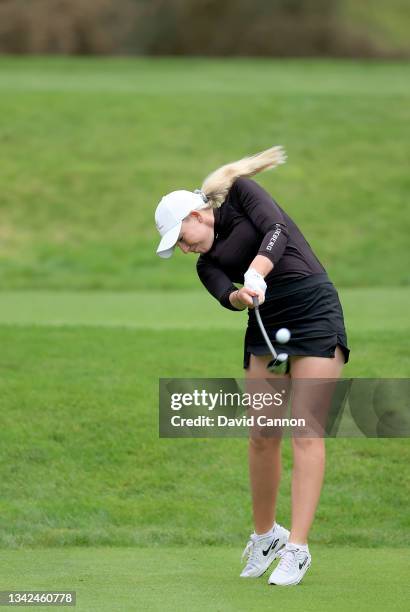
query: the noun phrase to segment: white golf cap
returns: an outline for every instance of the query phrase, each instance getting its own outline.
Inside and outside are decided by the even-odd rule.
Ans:
[[[168,258],[172,256],[176,244],[180,233],[182,222],[193,210],[198,210],[207,206],[200,192],[196,193],[184,190],[178,190],[165,195],[161,200],[156,209],[155,216],[155,220],[156,226],[162,238],[156,251],[159,256],[163,258]]]

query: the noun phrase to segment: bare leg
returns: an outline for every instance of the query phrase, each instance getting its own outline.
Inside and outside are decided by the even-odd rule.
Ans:
[[[313,439],[293,438],[293,444],[294,464],[292,478],[292,527],[289,541],[295,543],[302,544],[307,543],[308,534],[314,518],[315,513],[319,500],[324,475],[325,465],[325,444],[324,439],[318,438]]]
[[[309,531],[311,527],[319,500],[325,469],[325,440],[319,437],[311,438],[296,437],[292,439],[294,460],[292,479],[292,526],[289,541],[294,543],[301,544],[307,543]],[[344,358],[341,349],[337,347],[334,359],[330,358],[306,357],[291,357],[291,379],[326,378],[332,378],[336,379],[340,377],[344,363]],[[303,413],[303,402],[310,400],[302,395],[295,398],[295,402],[301,405],[295,408]]]
[[[281,438],[264,438],[259,436],[249,438],[249,469],[253,508],[254,529],[257,534],[265,533],[271,529],[275,519],[277,494],[281,475]],[[250,364],[247,374],[247,379],[266,379],[281,378],[270,373],[266,368],[267,363],[271,360],[271,357],[251,355]]]
[[[275,519],[277,491],[279,486],[281,471],[281,454],[280,439],[250,439],[249,444],[249,466],[253,508],[253,517],[255,529],[255,533],[260,534],[265,533],[271,529]]]

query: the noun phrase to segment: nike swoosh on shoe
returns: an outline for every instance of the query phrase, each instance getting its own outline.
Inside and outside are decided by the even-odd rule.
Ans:
[[[302,563],[299,563],[299,570],[301,570],[307,562],[308,561],[308,557],[306,557]]]
[[[263,555],[263,556],[267,556],[269,552],[272,548],[273,551],[277,545],[279,541],[279,538],[273,541],[267,549],[262,551]]]

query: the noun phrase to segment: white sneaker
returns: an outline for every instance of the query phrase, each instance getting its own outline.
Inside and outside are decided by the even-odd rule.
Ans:
[[[270,584],[283,586],[292,585],[296,585],[300,583],[311,564],[311,556],[309,552],[306,552],[298,548],[292,544],[287,544],[286,547],[279,551],[278,555],[280,559],[279,563],[270,576],[268,582]]]
[[[277,524],[276,525],[272,535],[262,538],[257,538],[256,533],[252,534],[249,541],[242,554],[242,560],[247,556],[248,558],[247,563],[240,576],[246,578],[255,578],[261,576],[268,568],[278,555],[278,551],[284,547],[288,540],[289,536],[289,531]]]

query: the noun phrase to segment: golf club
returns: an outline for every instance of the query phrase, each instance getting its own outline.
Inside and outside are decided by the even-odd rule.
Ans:
[[[261,332],[270,351],[274,359],[267,365],[267,369],[271,372],[281,374],[285,374],[287,369],[288,354],[284,353],[277,353],[270,340],[262,321],[259,310],[259,302],[257,296],[253,296],[252,298],[254,306],[256,318]]]

